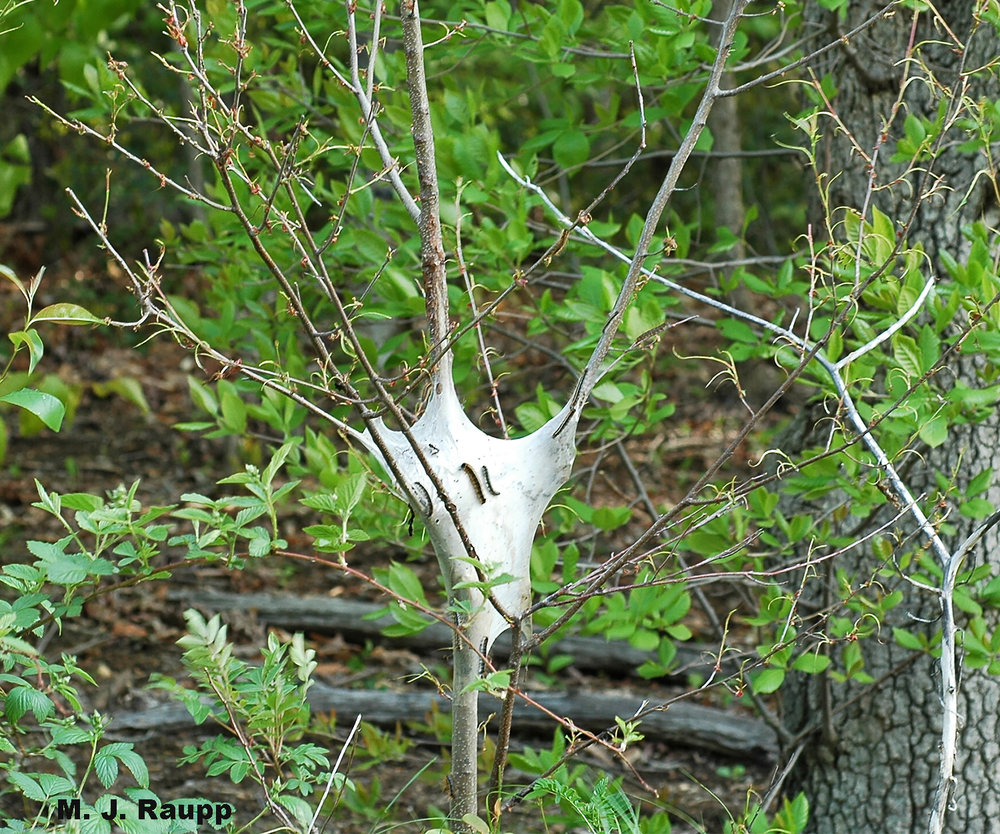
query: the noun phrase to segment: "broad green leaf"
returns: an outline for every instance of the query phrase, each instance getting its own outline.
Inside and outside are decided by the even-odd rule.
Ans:
[[[125,376],[120,376],[105,382],[94,383],[93,388],[94,393],[100,397],[106,397],[110,395],[117,395],[137,406],[145,414],[151,414],[151,409],[144,395],[141,383],[135,377]]]
[[[71,325],[86,324],[104,324],[105,320],[97,317],[80,305],[64,302],[60,302],[46,307],[31,318],[33,323],[45,321]]]
[[[561,134],[553,145],[553,154],[556,164],[565,169],[573,168],[587,161],[590,151],[590,144],[586,135],[581,130],[570,130]]]
[[[922,375],[921,352],[913,338],[904,334],[898,334],[892,339],[894,356],[899,365],[913,381]]]
[[[218,414],[219,407],[217,399],[211,389],[206,386],[192,376],[188,376],[188,380],[189,392],[193,401],[198,408],[214,416]]]
[[[500,31],[507,31],[511,13],[511,8],[509,3],[504,0],[492,0],[491,2],[487,2],[485,8],[485,15],[487,25]]]
[[[9,719],[14,722],[18,722],[28,711],[32,712],[36,721],[43,721],[51,715],[54,710],[54,704],[48,696],[30,686],[17,686],[10,691],[4,702],[4,709]]]
[[[769,694],[775,692],[782,684],[786,674],[784,669],[768,668],[762,670],[754,675],[752,679],[752,688],[755,694]]]
[[[33,389],[24,388],[10,393],[0,397],[0,402],[6,402],[20,407],[34,415],[53,431],[59,431],[65,415],[65,407],[61,401],[52,395]]]
[[[920,439],[931,447],[935,448],[943,444],[946,440],[948,436],[948,421],[944,416],[938,415],[923,423],[918,432]]]
[[[811,651],[796,658],[792,665],[795,670],[809,674],[816,674],[822,672],[830,665],[831,661],[829,656],[816,653]]]
[[[106,748],[98,751],[94,761],[94,772],[103,787],[107,789],[116,781],[119,771],[118,762],[114,755]]]

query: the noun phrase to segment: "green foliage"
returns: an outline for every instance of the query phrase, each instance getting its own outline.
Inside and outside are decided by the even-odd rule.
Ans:
[[[887,467],[934,457],[965,425],[987,419],[997,402],[1000,349],[995,231],[979,223],[965,230],[968,256],[939,255],[946,269],[917,315],[908,317],[936,268],[901,217],[873,204],[863,212],[829,205],[829,180],[816,159],[835,84],[828,77],[802,90],[806,103],[787,122],[827,206],[823,224],[780,263],[743,264],[716,280],[714,262],[741,242],[730,230],[705,232],[697,183],[685,174],[646,265],[683,289],[706,283],[698,306],[654,278],[639,287],[613,343],[607,371],[586,407],[584,453],[604,454],[666,433],[690,389],[663,390],[685,356],[744,397],[744,376],[765,363],[798,374],[814,402],[825,406],[825,435],[793,460],[779,448],[764,455],[775,471],[756,479],[717,470],[676,508],[570,490],[550,513],[532,552],[532,587],[551,605],[532,613],[536,627],[563,626],[656,653],[638,672],[652,679],[675,671],[677,644],[690,639],[703,584],[721,577],[739,587],[730,615],[712,618],[720,684],[763,705],[795,674],[826,675],[834,688],[873,683],[869,659],[889,634],[903,650],[935,655],[942,637],[922,625],[898,626],[900,576],[934,589],[945,579],[941,566],[895,523],[859,542],[850,525],[906,512]],[[305,528],[317,552],[335,554],[342,568],[355,544],[375,537],[423,550],[422,531],[402,533],[405,509],[330,438],[329,423],[353,416],[340,390],[349,379],[367,421],[384,388],[416,414],[430,359],[421,331],[423,254],[406,208],[388,192],[386,163],[350,92],[328,69],[350,75],[352,54],[338,33],[317,57],[305,48],[303,27],[336,28],[324,3],[253,4],[245,50],[235,40],[240,8],[208,3],[203,77],[194,77],[196,107],[150,92],[189,75],[190,22],[166,20],[172,40],[158,80],[137,79],[120,64],[99,65],[59,37],[117,31],[130,7],[121,0],[87,8],[64,1],[60,10],[26,6],[0,68],[3,83],[35,56],[56,60],[81,103],[80,117],[112,145],[135,117],[158,118],[175,134],[198,112],[208,135],[228,149],[212,169],[195,158],[176,182],[205,181],[199,211],[158,222],[159,239],[180,271],[149,277],[180,341],[222,363],[212,384],[188,380],[198,417],[179,426],[211,436],[260,434],[279,439],[273,457],[220,481],[238,495],[183,494],[180,508],[141,508],[133,485],[106,497],[50,494],[39,485],[40,507],[61,521],[66,537],[28,545],[33,562],[4,567],[0,580],[20,595],[0,612],[8,661],[4,712],[13,732],[33,721],[51,733],[58,683],[36,686],[27,671],[39,628],[71,616],[112,581],[152,579],[162,548],[236,568],[288,547],[278,533],[277,510],[305,482],[320,486],[300,502],[324,517]],[[467,409],[500,423],[493,393],[517,400],[507,434],[534,431],[560,410],[566,390],[601,338],[623,283],[621,265],[550,226],[540,200],[502,172],[496,154],[552,192],[590,231],[625,249],[636,245],[657,173],[654,163],[605,204],[588,205],[611,181],[598,161],[638,144],[671,149],[691,125],[711,47],[708,0],[664,6],[491,1],[450,3],[440,39],[426,49],[447,251],[471,289],[451,283],[455,368]],[[184,658],[199,690],[162,680],[199,721],[214,720],[236,733],[188,750],[184,759],[238,782],[250,777],[303,830],[330,756],[303,738],[310,721],[305,699],[315,661],[300,637],[285,645],[270,637],[259,666],[235,658],[221,620],[189,613]],[[560,806],[555,822],[601,832],[668,831],[666,815],[641,815],[617,784],[564,763],[533,785],[532,797]],[[57,430],[74,399],[54,378],[32,378],[43,352],[38,322],[97,323],[84,308],[56,304],[32,316],[34,288],[5,273],[28,303],[28,318],[9,340],[30,365],[24,377],[8,373],[0,398]],[[991,626],[1000,579],[978,567],[963,574],[955,593],[967,665],[1000,672],[1000,638]],[[403,50],[384,49],[373,69],[380,127],[391,159],[413,158]],[[959,518],[931,518],[942,535],[993,513],[991,469],[973,473],[935,472],[928,479],[927,507],[955,505]],[[386,634],[398,637],[425,629],[431,593],[407,564],[389,560],[371,572],[395,621]],[[906,113],[887,153],[910,173],[932,162],[949,129],[949,100],[932,114]],[[958,124],[963,153],[989,155],[1000,130],[997,104],[970,100]],[[802,5],[752,19],[732,44],[734,66],[789,25],[798,32]],[[805,797],[795,797],[769,819],[756,806],[727,826],[730,832],[799,832],[809,817]],[[0,181],[0,216],[28,179],[26,150],[19,136],[0,151],[15,163]],[[94,748],[91,769],[101,784],[140,768],[130,749]],[[344,807],[374,818],[381,791],[336,774],[335,790]],[[64,767],[60,783],[30,772],[11,781],[29,800],[82,787]],[[758,295],[763,319],[704,313],[736,289]],[[511,763],[536,776],[560,763],[566,742],[559,734],[550,751],[512,753]],[[659,526],[598,587],[584,582],[627,547],[647,515]],[[695,317],[714,333],[691,350],[682,334],[667,351],[668,321]],[[978,388],[941,373],[958,350],[975,354]],[[807,607],[813,571],[830,564],[823,606]],[[781,238],[787,230],[750,214],[743,235]],[[134,155],[154,186],[165,184],[169,166]],[[80,676],[71,659],[43,667],[53,682]],[[502,668],[474,685],[494,694],[508,685],[511,672]],[[754,647],[732,676],[721,672],[736,644]],[[872,559],[861,569],[844,570],[837,558],[860,548]],[[619,720],[615,740],[623,746],[640,740],[639,726]],[[509,347],[505,358],[480,349],[478,334]],[[505,318],[528,320],[524,336],[510,336]],[[242,104],[223,110],[204,84]],[[820,5],[844,18],[847,3],[825,0]],[[486,590],[504,576],[463,585]],[[551,676],[570,659],[548,657]],[[401,175],[412,190],[416,179],[406,161]],[[785,218],[803,215],[798,193]],[[714,138],[706,130],[697,150],[709,151]],[[487,823],[469,816],[466,827],[488,831]],[[862,442],[875,434],[884,458]],[[798,367],[814,347],[820,360]]]
[[[44,273],[42,269],[26,284],[8,267],[0,265],[0,275],[13,285],[25,306],[25,319],[23,329],[9,332],[7,336],[13,347],[0,374],[0,402],[19,408],[19,429],[22,436],[31,436],[45,430],[58,431],[66,421],[72,422],[85,388],[79,383],[65,381],[56,373],[41,373],[39,365],[44,355],[44,344],[39,326],[49,324],[83,326],[107,323],[78,304],[63,302],[51,304],[38,311],[34,311],[35,301]],[[88,387],[100,397],[117,396],[136,405],[146,414],[150,410],[139,384],[134,378],[122,376],[107,382],[95,382]],[[6,422],[0,420],[0,467],[4,462],[8,439]],[[26,356],[27,370],[13,370],[18,363],[23,364],[21,357]]]
[[[594,834],[640,834],[639,814],[620,786],[611,784],[607,778],[601,778],[584,796],[575,788],[551,778],[543,778],[535,781],[530,798],[550,798],[558,803]]]
[[[729,820],[723,829],[726,834],[800,834],[805,830],[809,817],[809,804],[806,796],[801,793],[790,799],[784,798],[781,809],[770,819],[758,804],[751,807],[737,820]]]
[[[0,149],[0,160],[4,163],[0,167],[0,219],[10,214],[16,193],[21,186],[30,184],[32,177],[30,162],[30,153],[28,141],[24,134],[18,134]],[[0,34],[0,44],[3,38]]]
[[[73,656],[63,654],[55,661],[35,647],[51,629],[61,629],[65,621],[80,614],[84,600],[95,596],[104,578],[117,573],[146,579],[153,575],[148,562],[127,539],[132,537],[149,542],[163,542],[168,528],[153,523],[163,512],[158,508],[136,516],[135,490],[115,492],[107,503],[97,496],[82,494],[60,496],[48,493],[38,484],[40,500],[35,506],[61,519],[69,534],[57,542],[29,541],[27,547],[34,560],[31,564],[11,561],[0,568],[0,585],[6,592],[0,599],[0,676],[0,768],[5,778],[4,794],[20,797],[22,812],[18,820],[9,820],[11,830],[48,829],[60,801],[77,800],[82,813],[94,818],[87,831],[110,832],[110,824],[99,815],[122,790],[128,799],[158,799],[150,789],[147,764],[132,743],[107,741],[105,737],[109,720],[98,712],[87,712],[80,687],[97,685]],[[1,273],[14,283],[27,303],[29,324],[25,331],[10,336],[16,350],[27,348],[32,372],[43,354],[43,343],[30,323],[57,317],[52,306],[32,318],[31,309],[39,278],[26,287],[5,267]],[[31,389],[13,389],[5,399],[49,421],[53,430],[58,430],[62,414]],[[149,831],[194,831],[193,827],[183,823],[176,825],[154,825]],[[9,364],[0,373],[0,384],[9,379]],[[132,785],[122,784],[122,767],[129,775]],[[74,525],[66,520],[65,511],[75,511]],[[122,798],[122,808],[131,803]]]
[[[171,691],[186,707],[199,725],[209,719],[229,729],[234,736],[215,736],[197,747],[187,746],[181,764],[202,763],[209,777],[225,774],[236,784],[248,777],[258,783],[270,800],[288,811],[305,832],[309,827],[315,811],[305,799],[317,791],[331,766],[326,748],[301,740],[311,718],[306,696],[316,664],[314,650],[306,648],[302,635],[296,635],[290,643],[282,643],[272,634],[262,651],[263,663],[258,667],[234,658],[225,628],[217,615],[206,621],[194,610],[185,612],[189,633],[177,642],[185,649],[183,659],[199,689],[191,690],[171,679],[157,677],[154,683]],[[341,777],[336,792],[352,789],[351,781]]]

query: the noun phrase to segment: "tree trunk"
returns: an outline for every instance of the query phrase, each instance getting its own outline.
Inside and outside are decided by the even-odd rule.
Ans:
[[[805,792],[810,802],[809,832],[926,832],[938,782],[942,706],[937,659],[908,651],[893,643],[892,626],[923,632],[932,640],[941,627],[939,599],[899,578],[895,584],[905,597],[882,624],[878,639],[864,642],[865,670],[877,681],[874,685],[812,677],[795,681],[784,694],[785,717],[794,731],[813,728],[786,788]],[[950,33],[966,43],[973,20],[973,2],[939,2],[939,21],[929,9],[918,16],[901,7],[862,35],[826,54],[817,69],[817,79],[828,73],[837,89],[831,105],[860,147],[870,154],[900,93],[908,43],[923,44],[915,54],[939,81],[956,89],[961,54]],[[966,667],[959,674],[959,743],[955,786],[944,830],[967,833],[994,831],[1000,815],[1000,682],[983,670]],[[909,244],[922,243],[937,277],[945,277],[941,256],[945,252],[961,262],[968,251],[961,228],[991,212],[987,180],[974,177],[983,160],[956,148],[963,138],[957,131],[934,164],[934,174],[944,176],[948,187],[922,202],[908,233]],[[914,495],[925,495],[924,510],[933,517],[946,513],[954,531],[945,538],[951,548],[963,540],[976,523],[960,515],[955,499],[935,511],[935,471],[956,479],[959,490],[986,467],[1000,473],[1000,419],[992,416],[984,422],[953,427],[945,444],[912,459],[906,478]],[[817,163],[829,176],[829,207],[864,208],[870,173],[843,129],[821,116]],[[878,155],[876,186],[885,186],[903,174],[902,166],[890,164],[907,112],[934,119],[938,102],[920,78],[926,73],[916,61],[910,68],[901,111]],[[919,171],[887,189],[872,191],[869,202],[900,224],[905,221],[918,197]],[[824,43],[849,30],[878,10],[882,3],[849,3],[846,21],[807,3]],[[856,589],[881,567],[867,546],[840,556],[829,569],[846,571]],[[996,57],[998,44],[995,30],[983,25],[970,42],[965,69],[978,68]],[[959,382],[971,388],[983,388],[979,363],[965,357],[950,366],[955,375],[935,380],[942,390]],[[1000,565],[1000,534],[994,527],[967,562],[967,567],[985,560]],[[843,525],[840,532],[858,537],[886,519],[880,515],[849,531]],[[998,97],[995,76],[988,91],[980,80],[968,95]],[[811,600],[820,604],[838,599],[832,575],[824,599]],[[983,496],[1000,507],[1000,486],[995,485]],[[991,631],[998,617],[985,613]],[[958,611],[958,628],[964,627],[964,616]]]

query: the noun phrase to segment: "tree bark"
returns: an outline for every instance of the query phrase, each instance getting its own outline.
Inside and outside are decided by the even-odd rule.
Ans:
[[[785,718],[792,731],[812,730],[786,788],[793,794],[802,789],[810,799],[810,833],[927,831],[938,780],[942,707],[937,659],[901,649],[892,639],[892,626],[923,631],[930,640],[940,628],[940,601],[900,578],[884,591],[901,590],[905,599],[882,624],[879,638],[864,643],[865,670],[877,680],[875,686],[814,677],[795,680],[784,694]],[[900,92],[908,43],[924,44],[916,53],[941,83],[957,88],[961,54],[943,23],[964,43],[969,37],[975,4],[962,0],[936,4],[941,19],[922,12],[915,22],[912,11],[901,8],[862,35],[825,55],[816,76],[830,75],[837,89],[832,106],[861,149],[872,151]],[[995,831],[1000,806],[1000,683],[983,670],[964,667],[960,673],[960,733],[953,806],[945,820],[945,831],[969,833]],[[900,114],[881,148],[876,167],[876,190],[869,192],[869,170],[844,131],[823,120],[818,163],[828,176],[829,206],[861,209],[867,200],[897,222],[906,220],[919,196],[920,172],[906,174],[905,181],[880,191],[903,173],[901,166],[888,163],[908,112],[934,119],[938,103],[918,77],[923,71],[917,63],[911,65]],[[922,243],[937,276],[945,277],[940,254],[948,253],[961,262],[968,251],[961,229],[991,211],[986,181],[975,182],[975,174],[982,161],[957,149],[960,139],[946,144],[933,169],[948,185],[920,204],[908,233],[909,243]],[[945,445],[924,452],[906,474],[913,493],[926,495],[925,511],[933,511],[937,494],[934,471],[956,478],[960,491],[972,476],[989,467],[1000,473],[999,420],[992,416],[984,422],[952,427]],[[850,3],[844,21],[810,3],[812,23],[821,27],[824,42],[848,30],[877,10],[882,3]],[[873,577],[880,566],[867,547],[840,556],[829,571],[846,570],[855,588]],[[966,69],[978,67],[995,58],[999,46],[995,31],[984,25],[969,42]],[[964,358],[951,365],[954,375],[934,382],[946,390],[958,381],[975,389],[983,386],[977,361]],[[954,548],[975,526],[949,497],[943,510],[956,530],[946,543]],[[994,527],[974,556],[1000,566],[1000,536]],[[968,94],[997,98],[995,76],[988,91],[983,85]],[[829,575],[826,601],[837,600],[836,580]],[[1000,487],[994,485],[984,497],[1000,507]],[[881,515],[851,533],[858,537],[884,519]]]

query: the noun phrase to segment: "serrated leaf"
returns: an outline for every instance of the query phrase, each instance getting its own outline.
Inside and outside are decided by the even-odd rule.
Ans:
[[[100,749],[94,759],[94,772],[104,788],[110,788],[117,779],[119,770],[117,759],[105,749]]]
[[[40,802],[45,801],[46,797],[44,792],[39,784],[37,780],[28,775],[14,771],[7,771],[6,775],[11,784],[16,785],[24,796],[29,799]]]
[[[277,802],[287,810],[301,823],[310,824],[314,813],[311,805],[301,798],[288,794],[282,794],[276,797]]]
[[[29,711],[33,713],[35,720],[41,722],[48,718],[54,712],[54,704],[47,695],[29,686],[19,686],[12,689],[8,694],[4,702],[4,710],[10,720],[16,723]]]

